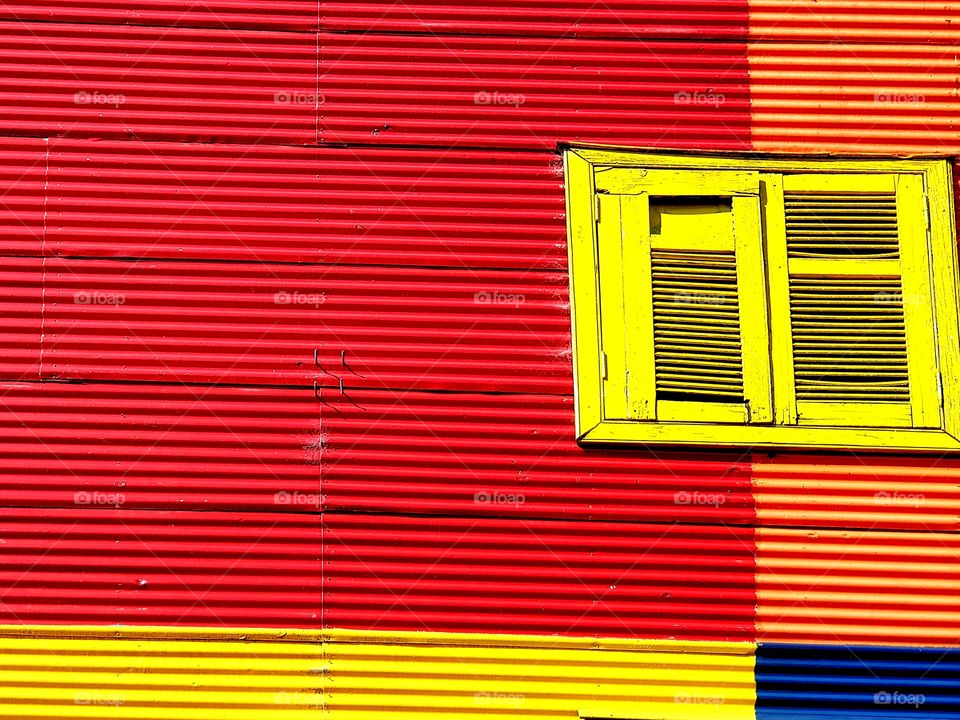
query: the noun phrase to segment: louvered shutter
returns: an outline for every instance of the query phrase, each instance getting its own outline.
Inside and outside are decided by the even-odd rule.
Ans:
[[[604,417],[632,420],[738,423],[772,422],[769,344],[759,208],[759,175],[754,172],[681,172],[649,170],[638,181],[633,195],[599,195],[599,286],[601,290],[601,339],[606,369],[603,386]]]
[[[771,260],[771,293],[778,406],[785,409],[780,421],[808,425],[899,427],[936,427],[941,423],[936,394],[936,363],[933,354],[933,324],[922,178],[907,174],[820,175],[796,174],[769,181],[768,225]]]

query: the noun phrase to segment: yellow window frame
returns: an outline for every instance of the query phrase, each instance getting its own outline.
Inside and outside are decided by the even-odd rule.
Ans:
[[[951,167],[946,159],[851,159],[677,154],[651,151],[638,152],[598,147],[578,147],[565,150],[566,189],[578,440],[585,443],[680,444],[732,446],[931,451],[960,451],[960,332],[958,328],[957,254]],[[862,185],[895,183],[898,195],[913,199],[898,212],[904,294],[912,299],[906,305],[911,395],[909,408],[868,403],[806,404],[797,418],[787,283],[789,264],[783,239],[784,215],[770,208],[783,207],[783,185],[844,187],[852,180]],[[707,408],[693,419],[664,406],[657,413],[652,371],[652,350],[635,339],[648,336],[651,318],[624,311],[652,290],[642,253],[643,233],[632,233],[640,242],[601,243],[599,235],[641,225],[651,194],[679,194],[728,195],[749,203],[751,178],[761,177],[762,286],[767,296],[760,313],[752,302],[752,325],[743,329],[764,337],[770,356],[744,360],[744,382],[762,383],[773,403],[747,422],[721,408]],[[884,273],[883,261],[849,259],[842,273]],[[818,272],[817,260],[803,260],[802,272]],[[633,282],[624,282],[624,268],[631,269]],[[747,245],[737,252],[754,253]],[[836,271],[836,264],[821,270]]]

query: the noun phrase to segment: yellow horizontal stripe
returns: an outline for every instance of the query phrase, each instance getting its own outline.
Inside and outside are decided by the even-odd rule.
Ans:
[[[754,720],[754,644],[606,639],[447,633],[376,633],[361,631],[325,630],[325,663],[329,672],[326,712],[335,720],[364,720],[388,716],[477,718],[504,715],[517,718],[576,718],[580,714],[599,717],[643,717],[681,720],[695,716],[728,720]]]

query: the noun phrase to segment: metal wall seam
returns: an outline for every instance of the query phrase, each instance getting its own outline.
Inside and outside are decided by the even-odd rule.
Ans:
[[[44,378],[146,382],[270,384],[360,387],[570,394],[565,274],[523,273],[490,270],[412,269],[401,271],[393,267],[312,266],[169,262],[152,263],[51,259],[46,262],[46,310],[44,348]]]
[[[48,253],[60,255],[247,260],[253,262],[311,262],[566,270],[562,166],[555,155],[546,153],[370,148],[301,148],[122,142],[55,139],[51,142]]]
[[[930,532],[828,530],[802,530],[757,528],[757,640],[763,642],[870,644],[926,646],[950,646],[960,637],[960,612],[956,612],[960,595],[960,577],[956,571],[960,560],[960,535]]]
[[[20,720],[48,718],[98,718],[186,720],[255,720],[266,717],[288,720],[313,720],[323,715],[321,661],[322,647],[317,634],[289,630],[265,631],[254,629],[239,632],[213,628],[196,631],[167,628],[123,629],[119,628],[3,626],[0,630],[0,650],[4,659],[0,666],[0,717]]]
[[[27,21],[77,22],[99,24],[155,25],[173,27],[203,27],[221,30],[242,29],[264,29],[309,32],[318,28],[317,0],[202,0],[153,0],[148,3],[141,2],[133,6],[121,0],[11,0],[0,6],[0,20]]]
[[[651,0],[640,5],[630,0],[609,0],[601,5],[584,0],[545,4],[536,0],[509,2],[502,0],[487,0],[465,6],[451,3],[447,0],[402,0],[398,3],[379,0],[322,0],[321,5],[322,30],[331,31],[456,34],[505,34],[521,36],[578,37],[599,37],[629,39],[643,39],[671,37],[714,39],[747,37],[748,9],[746,0],[718,0],[681,3],[676,0]]]
[[[684,148],[745,149],[750,148],[750,113],[746,43],[642,42],[603,40],[321,33],[320,84],[324,96],[320,124],[323,142],[509,147],[531,149],[554,148],[558,142],[585,141]]]
[[[312,144],[316,138],[316,43],[313,34],[161,28],[49,23],[0,22],[0,47],[4,58],[0,68],[0,133],[9,135],[78,136],[96,138],[160,139],[217,142]]]
[[[590,452],[578,447],[573,436],[573,398],[566,396],[468,394],[416,392],[337,391],[323,390],[325,447],[321,468],[327,510],[531,518],[568,518],[668,522],[755,524],[749,457],[740,453],[658,449]],[[508,500],[522,494],[522,504]]]
[[[928,457],[838,457],[799,455],[784,455],[772,457],[757,454],[752,467],[753,485],[758,521],[761,526],[828,528],[898,529],[945,532],[960,529],[960,461],[948,458]]]
[[[40,376],[42,319],[41,314],[43,294],[43,260],[35,258],[0,257],[0,378],[4,381],[38,380]]]
[[[550,719],[653,717],[670,720],[688,717],[694,706],[699,716],[724,720],[754,720],[754,646],[748,643],[731,644],[474,634],[355,632],[336,629],[324,631],[325,656],[330,680],[325,697],[330,720],[374,720],[387,714],[418,718],[447,716],[473,720],[494,715]]]
[[[953,45],[924,45],[906,42],[892,44],[811,42],[795,43],[753,42],[749,53],[753,148],[778,152],[801,151],[830,151],[848,153],[880,153],[898,155],[922,153],[947,155],[960,153],[960,104],[955,91],[960,79],[960,61]],[[810,18],[811,25],[817,24],[815,16]]]
[[[308,512],[230,512],[144,511],[123,509],[126,503],[125,487],[111,491],[78,491],[72,508],[6,508],[0,521],[0,596],[0,623],[39,625],[137,625],[174,626],[309,628],[320,627],[320,517]]]
[[[733,527],[477,518],[431,518],[325,513],[324,518],[324,614],[327,627],[390,630],[539,634],[725,641],[753,641],[755,607],[753,529]]]
[[[76,493],[124,494],[124,508],[147,508],[297,512],[316,509],[319,502],[319,464],[326,444],[320,429],[319,404],[311,391],[264,388],[229,388],[47,383],[8,383],[0,386],[0,506],[76,507]]]

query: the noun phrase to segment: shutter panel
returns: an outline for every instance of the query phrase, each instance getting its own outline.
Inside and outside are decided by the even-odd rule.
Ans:
[[[766,301],[759,216],[759,174],[747,172],[677,172],[650,170],[637,182],[637,195],[601,196],[600,249],[601,314],[608,373],[605,384],[605,417],[638,420],[739,423],[764,423],[773,420]],[[604,271],[604,259],[612,266],[619,259],[623,269],[617,293],[618,279]],[[613,308],[612,321],[607,322],[607,308]],[[615,317],[622,314],[619,335]]]
[[[926,427],[940,423],[935,401],[930,396],[932,373],[923,378],[924,354],[933,344],[928,257],[926,249],[922,187],[912,175],[805,175],[783,175],[782,186],[771,182],[771,209],[779,203],[783,221],[768,224],[771,247],[771,257],[785,262],[771,262],[772,301],[788,306],[773,309],[774,322],[789,323],[789,328],[774,328],[774,335],[789,333],[788,359],[775,354],[775,373],[787,377],[787,392],[781,393],[784,383],[778,382],[778,404],[786,400],[794,404],[790,414],[797,424],[890,427]],[[787,350],[775,340],[775,348]]]

